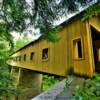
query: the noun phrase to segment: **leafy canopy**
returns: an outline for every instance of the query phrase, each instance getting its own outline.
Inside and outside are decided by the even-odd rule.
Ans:
[[[2,0],[0,4],[0,19],[4,27],[0,28],[4,31],[6,32],[4,33],[9,35],[7,36],[11,35],[9,33],[12,31],[16,31],[21,32],[27,28],[28,27],[32,25],[36,28],[40,28],[40,32],[45,35],[45,36],[49,38],[50,36],[49,32],[47,35],[47,32],[51,31],[53,27],[53,24],[54,20],[59,20],[60,17],[65,14],[69,14],[69,12],[72,12],[78,10],[79,6],[80,5],[84,7],[86,5],[90,4],[91,1],[96,1],[96,0]],[[97,2],[99,2],[99,0],[97,0]],[[54,28],[53,30],[55,30]]]

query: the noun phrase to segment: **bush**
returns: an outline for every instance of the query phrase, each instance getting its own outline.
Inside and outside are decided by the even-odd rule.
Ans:
[[[77,85],[76,87],[75,94],[74,92],[72,100],[100,100],[100,74],[95,74],[93,78],[89,79],[86,79],[86,80],[84,85],[81,89],[80,86]]]
[[[58,78],[53,77],[55,76],[43,75],[43,91],[46,91],[47,90],[55,84],[59,82]]]

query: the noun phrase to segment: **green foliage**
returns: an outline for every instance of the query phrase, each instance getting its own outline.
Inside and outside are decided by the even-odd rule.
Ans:
[[[14,80],[10,75],[10,67],[5,63],[5,59],[3,58],[4,59],[0,59],[0,100],[4,100],[5,97],[7,100],[11,97],[9,96],[16,95],[17,95],[17,90],[13,85]]]
[[[100,14],[100,3],[99,2],[94,5],[90,7],[84,12],[83,16],[82,21],[84,21],[96,15]]]
[[[53,86],[55,86],[53,85],[59,82],[59,80],[53,76],[45,75],[43,75],[43,91],[46,91]]]
[[[4,47],[5,45],[5,43],[9,42],[9,49],[12,51],[14,45],[13,44],[13,39],[11,35],[8,31],[4,24],[0,23],[0,43],[1,41],[0,46],[0,47]],[[4,49],[2,48],[0,48],[0,49]],[[3,44],[1,44],[1,43],[2,43]],[[7,47],[8,47],[8,46],[7,45]]]
[[[13,84],[14,80],[14,79],[15,78],[11,77],[10,72],[10,68],[11,70],[10,65],[9,67],[6,63],[6,60],[10,52],[11,52],[9,48],[10,48],[9,43],[9,38],[11,39],[11,37],[8,37],[11,35],[7,36],[9,35],[5,33],[1,33],[0,36],[1,36],[0,39],[0,43],[1,41],[0,46],[0,100],[6,100],[4,99],[8,100],[12,100],[10,98],[12,97],[10,96],[17,95],[18,91],[17,93],[17,90]]]
[[[16,30],[14,31],[20,31],[24,29],[24,25],[25,23],[24,18],[25,20],[26,16],[24,12],[26,11],[24,10],[26,5],[24,4],[26,3],[25,0],[2,0],[1,5],[1,9],[2,13],[0,17],[5,23],[6,30],[8,30],[8,32]]]
[[[0,3],[0,19],[2,23],[1,22],[0,28],[0,32],[2,28],[2,32],[6,33],[5,36],[9,39],[11,43],[10,32],[15,31],[22,33],[25,29],[31,25],[32,25],[36,28],[38,28],[40,29],[40,33],[46,35],[47,38],[52,41],[55,41],[54,37],[56,37],[56,34],[53,32],[52,31],[54,20],[60,20],[58,19],[62,17],[62,15],[67,14],[68,16],[69,12],[72,12],[78,10],[78,5],[81,4],[81,6],[88,5],[91,1],[95,1],[93,0],[60,0],[58,3],[57,0],[31,0],[31,4],[27,3],[26,0],[2,0]],[[29,20],[29,21],[27,24],[26,21]],[[11,45],[13,46],[12,43]]]
[[[19,39],[16,41],[15,41],[14,45],[15,43],[14,47],[14,51],[18,50],[19,49],[24,46],[30,42],[30,38],[26,36],[27,37],[23,36],[25,37]]]
[[[71,100],[100,100],[100,74],[95,74],[93,78],[91,79],[87,79],[83,87],[81,87],[77,85],[76,88],[75,92],[73,96],[73,99]]]
[[[48,32],[44,31],[46,32],[42,34],[47,37],[48,40],[54,43],[60,40],[60,38],[57,33],[60,31],[61,27],[59,25],[59,27],[51,29],[48,29]]]

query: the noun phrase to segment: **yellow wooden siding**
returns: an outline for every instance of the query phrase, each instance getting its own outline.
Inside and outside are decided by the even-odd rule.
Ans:
[[[73,40],[78,39],[80,38],[82,41],[81,40],[82,44],[83,56],[81,60],[80,58],[75,60],[73,57],[75,56],[73,56],[72,57],[73,63],[72,67],[73,65],[74,71],[76,74],[91,76],[93,75],[91,68],[92,66],[90,65],[90,61],[91,59],[89,58],[90,54],[89,55],[90,50],[91,50],[89,45],[88,44],[88,38],[89,38],[91,37],[87,37],[86,24],[85,22],[81,22],[81,20],[77,20],[73,22],[70,28],[71,31],[70,32],[72,33],[72,37],[70,38],[72,42],[71,46],[72,44],[72,47],[70,51],[72,52],[73,55],[74,55],[73,52],[74,54],[73,47]],[[74,24],[75,27],[73,27]]]
[[[62,38],[56,43],[52,43],[46,40],[41,40],[36,43],[32,44],[26,48],[25,48],[13,55],[13,57],[18,56],[20,55],[22,58],[22,60],[25,53],[26,55],[26,61],[23,61],[23,59],[20,63],[19,61],[15,62],[13,60],[13,64],[11,61],[11,65],[12,65],[24,68],[32,69],[38,71],[45,72],[58,75],[64,76],[66,73],[66,65],[67,59],[65,58],[67,58],[66,54],[67,56],[66,44],[67,40],[66,42],[66,28],[61,30],[62,34],[59,33],[59,36]],[[47,60],[42,60],[42,51],[44,48],[48,48],[49,50],[49,56]],[[34,58],[34,60],[32,61],[30,61],[30,53],[33,52],[35,53]]]
[[[88,46],[87,45],[88,45],[87,39],[88,41],[87,35],[85,38],[87,40],[84,41],[84,34],[88,33],[86,31],[86,26],[84,25],[84,28],[82,24],[83,24],[85,23],[80,22],[82,21],[78,21],[75,23],[73,23],[77,26],[72,28],[74,28],[73,31],[73,39],[75,39],[80,38],[82,41],[82,45],[83,55],[82,59],[78,58],[80,59],[74,60],[73,61],[74,66],[73,64],[74,68],[74,71],[77,75],[77,73],[81,75],[88,75],[88,77],[90,73],[87,72],[88,69],[89,71],[88,67],[90,67],[89,62],[90,58],[89,60],[89,52],[86,52],[91,48]],[[86,45],[88,47],[87,48],[86,50]],[[87,54],[87,58],[86,56]]]
[[[59,41],[55,43],[55,47],[54,51],[55,49],[54,53],[55,51],[54,57],[55,63],[55,67],[57,70],[56,71],[59,75],[59,73],[63,75],[66,73],[66,63],[67,61],[66,56],[67,58],[66,53],[67,51],[66,46],[67,48],[66,43],[67,42],[66,37],[67,37],[66,28],[63,28],[58,34],[60,38],[60,40]]]
[[[50,61],[49,55],[47,59],[42,59],[42,50],[46,48],[48,48],[49,49],[48,56],[50,51],[49,43],[45,40],[46,41],[40,41],[42,42],[38,45],[42,48],[40,48],[41,56],[40,54],[40,59],[42,70],[43,72],[47,72],[47,69],[49,73],[49,69],[48,64]]]
[[[55,44],[50,42],[49,54],[49,58],[50,64],[46,67],[48,67],[51,74],[53,72],[54,74],[55,65],[54,67],[55,63],[55,57],[54,59],[55,52],[55,48],[54,50]]]

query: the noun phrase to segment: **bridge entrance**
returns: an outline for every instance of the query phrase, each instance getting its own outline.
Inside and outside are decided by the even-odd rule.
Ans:
[[[96,72],[100,72],[100,32],[93,27],[91,25],[91,33],[92,39],[93,53],[94,58],[95,70]]]

